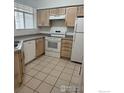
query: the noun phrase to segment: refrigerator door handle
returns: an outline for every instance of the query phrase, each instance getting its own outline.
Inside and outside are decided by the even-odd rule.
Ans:
[[[73,42],[75,42],[76,34],[77,33],[74,33],[73,38]]]
[[[77,28],[77,23],[75,21],[75,26],[74,30],[73,41],[75,41]]]
[[[77,30],[77,23],[75,23],[74,32],[78,31]]]

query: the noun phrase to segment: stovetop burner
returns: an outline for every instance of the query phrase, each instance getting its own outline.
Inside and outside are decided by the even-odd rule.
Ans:
[[[56,37],[65,37],[65,35],[67,31],[67,27],[52,27],[50,31],[51,36]]]

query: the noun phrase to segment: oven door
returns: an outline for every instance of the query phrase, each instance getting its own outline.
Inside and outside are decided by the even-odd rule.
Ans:
[[[45,40],[45,49],[46,51],[50,51],[53,52],[51,51],[56,52],[60,52],[61,46],[61,40],[54,39],[48,38]]]

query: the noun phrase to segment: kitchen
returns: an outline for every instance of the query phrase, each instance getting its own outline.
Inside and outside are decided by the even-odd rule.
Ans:
[[[14,13],[15,11],[14,20],[15,25],[14,38],[14,48],[15,46],[14,53],[14,87],[15,93],[83,93],[83,33],[84,35],[83,26],[83,20],[84,15],[83,8],[84,8],[83,1],[81,0],[74,1],[74,0],[69,1],[53,0],[54,1],[46,0],[36,0],[38,1],[30,0],[15,0],[14,5]]]

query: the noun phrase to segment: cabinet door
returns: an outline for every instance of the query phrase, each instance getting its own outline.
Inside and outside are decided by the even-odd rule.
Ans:
[[[50,15],[53,16],[58,15],[58,11],[59,12],[57,8],[55,9],[50,9]]]
[[[22,53],[19,49],[18,51],[15,51],[14,54],[14,86],[15,88],[20,87],[18,86],[22,83],[23,79],[24,70],[24,66],[22,58]]]
[[[50,9],[50,14],[51,16],[64,15],[65,14],[65,10],[67,9],[63,8],[57,8],[55,9]]]
[[[84,16],[84,7],[83,6],[79,6],[77,9],[77,16]]]
[[[36,55],[37,57],[44,53],[45,49],[44,48],[44,38],[40,39],[37,39],[36,42]]]
[[[20,60],[18,52],[15,52],[14,55],[14,83],[15,89],[22,81],[20,68]]]
[[[77,7],[70,7],[66,8],[66,25],[72,27],[75,25],[75,20],[77,16]]]
[[[41,17],[41,10],[37,10],[37,26],[41,26],[41,19],[40,21]]]
[[[66,9],[64,8],[58,8],[58,12],[59,10],[58,15],[65,15],[66,11]]]
[[[37,18],[38,26],[49,26],[50,25],[49,22],[49,10],[38,10],[37,13]]]

